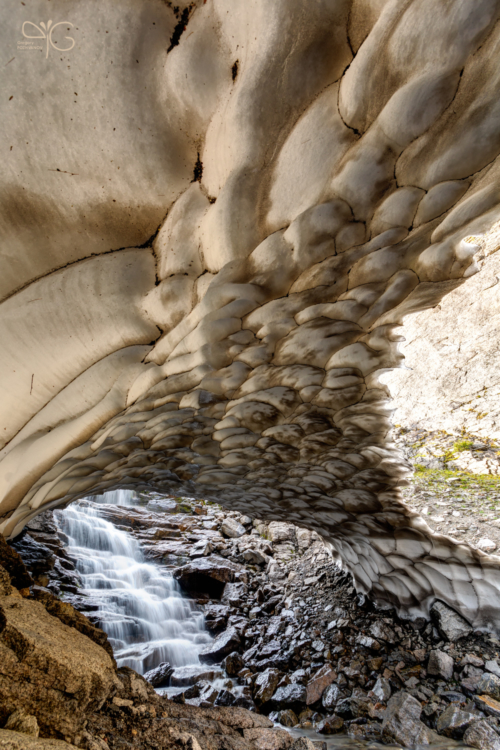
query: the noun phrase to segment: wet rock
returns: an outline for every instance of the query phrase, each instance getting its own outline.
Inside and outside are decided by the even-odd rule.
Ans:
[[[174,671],[170,664],[163,662],[157,667],[145,673],[144,678],[154,687],[161,687],[169,685],[170,677]]]
[[[307,684],[306,693],[306,704],[309,705],[313,704],[320,700],[325,689],[337,678],[337,674],[330,665],[326,665],[316,672]]]
[[[392,692],[390,684],[388,680],[380,676],[371,690],[367,696],[372,697],[376,700],[374,701],[384,704],[386,704],[390,697]]]
[[[440,650],[432,650],[430,653],[427,670],[430,675],[435,675],[447,680],[451,679],[453,676],[453,667],[454,663],[452,657]]]
[[[281,675],[279,669],[269,668],[258,675],[255,681],[255,686],[259,688],[253,697],[258,705],[262,705],[270,700],[274,693],[280,680]]]
[[[308,738],[304,737],[300,737],[295,740],[291,746],[290,750],[319,750],[318,743],[314,743],[313,741]],[[326,743],[321,743],[324,747],[326,749]]]
[[[207,593],[212,596],[219,598],[223,594],[225,583],[234,582],[238,577],[242,580],[246,579],[246,572],[242,566],[219,556],[211,555],[211,556],[199,558],[173,571],[173,576],[185,590],[190,591]]]
[[[493,674],[489,673],[485,673],[480,679],[477,685],[477,689],[478,693],[484,694],[492,697],[497,700],[500,700],[500,678]]]
[[[236,700],[234,694],[229,691],[223,688],[218,694],[215,700],[214,705],[219,706],[233,706]]]
[[[466,745],[479,750],[500,750],[500,737],[485,720],[477,721],[470,726],[465,733],[463,739]]]
[[[23,733],[37,737],[39,736],[39,726],[36,717],[33,715],[28,714],[21,709],[18,709],[10,715],[5,725],[5,729]]]
[[[452,609],[442,602],[436,601],[433,605],[430,612],[433,621],[442,637],[451,642],[455,642],[459,639],[468,635],[472,632],[472,628],[467,621]]]
[[[238,674],[244,667],[244,663],[242,657],[238,652],[234,651],[225,657],[221,665],[229,676],[234,676]]]
[[[366,648],[377,651],[380,650],[381,646],[379,642],[375,639],[369,636],[363,635],[358,635],[356,638],[356,643]]]
[[[214,604],[205,606],[204,611],[205,623],[208,630],[213,633],[218,632],[225,629],[230,610],[229,607],[221,604]]]
[[[340,701],[344,695],[338,685],[332,684],[326,688],[322,696],[322,704],[324,708],[328,710],[334,708],[338,701]]]
[[[238,538],[242,536],[246,533],[245,527],[233,518],[229,517],[222,522],[220,529],[223,534],[227,537],[232,538]]]
[[[316,726],[316,732],[320,734],[330,735],[332,734],[336,734],[342,731],[344,726],[344,720],[340,717],[334,714],[327,717],[320,721]]]
[[[252,743],[256,750],[288,750],[292,744],[292,737],[286,730],[259,728],[250,728],[243,730],[244,739]]]
[[[302,668],[297,670],[290,674],[290,680],[292,683],[307,684],[308,676],[305,669]]]
[[[350,697],[342,699],[337,703],[335,712],[345,720],[351,720],[368,715],[369,705],[366,695],[357,695],[355,690]]]
[[[211,681],[221,674],[216,670],[205,667],[201,665],[196,666],[175,667],[170,676],[170,685],[174,687],[182,687],[196,684],[200,680],[204,680]]]
[[[298,725],[299,721],[294,711],[290,709],[284,709],[286,710],[279,711],[277,715],[277,721],[284,726],[291,728]]]
[[[200,662],[205,663],[220,663],[224,657],[228,655],[235,650],[240,645],[241,641],[239,635],[234,627],[230,627],[215,637],[213,642],[203,649],[199,655]]]
[[[278,688],[272,697],[273,703],[279,708],[284,708],[294,706],[298,706],[305,703],[307,692],[305,686],[298,684],[291,683],[291,684]]]
[[[409,694],[404,692],[399,692],[389,700],[382,724],[382,736],[385,741],[395,741],[406,747],[412,747],[418,743],[425,744],[438,740],[438,735],[420,720],[421,710],[421,704]]]
[[[213,704],[217,697],[219,692],[212,684],[206,681],[202,680],[197,683],[194,687],[196,687],[199,689],[199,693],[200,705],[203,705],[204,702],[208,702],[209,704]]]

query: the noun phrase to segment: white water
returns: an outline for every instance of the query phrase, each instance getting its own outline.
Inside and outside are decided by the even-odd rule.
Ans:
[[[197,611],[194,603],[184,597],[170,571],[156,564],[146,562],[139,543],[129,534],[99,516],[103,503],[132,506],[136,504],[133,491],[117,490],[96,498],[81,500],[54,514],[59,527],[69,537],[68,554],[77,561],[77,568],[84,582],[84,590],[98,606],[99,625],[108,635],[118,666],[128,666],[142,674],[166,661],[173,666],[199,665],[198,654],[211,639],[204,627],[203,613]]]

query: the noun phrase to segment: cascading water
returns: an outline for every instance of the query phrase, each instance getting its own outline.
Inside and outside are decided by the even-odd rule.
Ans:
[[[74,503],[64,510],[54,512],[56,522],[69,539],[67,550],[69,555],[77,561],[77,568],[84,582],[84,591],[98,606],[99,625],[108,634],[118,666],[128,666],[142,674],[163,662],[169,662],[173,667],[199,664],[198,654],[211,639],[204,627],[203,613],[197,611],[194,603],[182,595],[177,583],[169,570],[145,561],[139,543],[127,533],[100,517],[101,504],[136,505],[135,494],[129,491],[120,490],[107,493],[97,499],[84,499]]]

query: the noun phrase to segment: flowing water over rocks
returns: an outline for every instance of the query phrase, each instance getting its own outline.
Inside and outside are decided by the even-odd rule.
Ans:
[[[111,493],[104,497],[88,499],[54,514],[61,530],[57,531],[49,516],[39,518],[15,544],[24,554],[41,555],[42,542],[51,544],[69,577],[57,578],[62,568],[54,564],[48,575],[39,572],[38,581],[70,601],[108,633],[119,663],[143,672],[160,695],[171,696],[168,705],[216,712],[221,706],[246,708],[274,722],[251,730],[244,748],[276,747],[289,748],[293,740],[307,740],[337,748],[425,745],[442,749],[462,745],[492,750],[500,740],[500,702],[498,649],[500,644],[494,637],[472,632],[471,626],[444,604],[434,606],[432,623],[403,621],[392,610],[378,611],[354,589],[351,576],[340,568],[318,534],[281,522],[264,523],[212,504],[201,504],[191,498],[162,497],[154,494]],[[272,731],[265,743],[257,734]],[[64,541],[67,553],[58,547]]]
[[[76,561],[76,567],[82,579],[83,593],[92,599],[97,608],[93,620],[108,634],[118,665],[130,667],[142,674],[164,661],[177,666],[198,664],[198,654],[211,639],[204,627],[203,613],[192,602],[183,596],[177,583],[169,570],[146,561],[140,543],[126,532],[101,517],[101,504],[90,500],[83,500],[53,514],[59,526],[68,539],[67,553]],[[105,501],[133,505],[133,493],[123,493],[117,497],[111,492]]]

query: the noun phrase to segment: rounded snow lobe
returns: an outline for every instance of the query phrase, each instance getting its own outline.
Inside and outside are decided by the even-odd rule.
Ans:
[[[397,328],[408,314],[432,307],[475,272],[474,245],[463,240],[486,233],[499,214],[498,6],[490,0],[463,0],[459,9],[422,2],[372,6],[360,0],[313,4],[304,15],[302,1],[180,4],[177,12],[158,0],[114,2],[103,0],[98,20],[91,5],[68,0],[64,8],[74,46],[63,53],[48,47],[46,60],[24,45],[6,66],[3,79],[9,166],[2,175],[4,269],[0,277],[1,404],[0,531],[11,538],[37,513],[88,495],[116,489],[149,487],[170,494],[209,498],[251,517],[295,524],[319,532],[354,576],[358,590],[411,616],[426,614],[436,598],[452,606],[474,627],[499,627],[499,560],[435,533],[399,499],[409,469],[389,438],[392,398],[379,376],[402,364]],[[11,22],[21,30],[25,13],[20,5]]]

